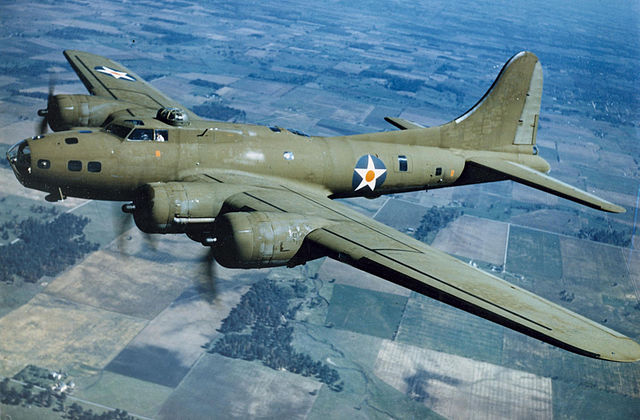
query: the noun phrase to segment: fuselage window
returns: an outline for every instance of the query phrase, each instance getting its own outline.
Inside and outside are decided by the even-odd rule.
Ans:
[[[96,173],[101,171],[101,162],[93,161],[89,162],[88,161],[87,168],[88,172],[91,172]]]
[[[400,172],[406,172],[408,169],[408,161],[406,156],[404,155],[399,155],[398,158],[398,167]]]
[[[134,129],[128,137],[128,140],[137,141],[142,141],[153,140],[154,138],[154,134],[153,129],[148,129],[136,128],[138,129]]]
[[[169,140],[168,135],[168,130],[156,130],[156,135],[155,140],[161,142],[165,142]]]
[[[78,142],[78,138],[74,137],[69,137],[71,138],[65,138],[65,143],[68,144],[77,144]]]
[[[127,135],[131,130],[130,128],[123,126],[115,124],[109,124],[105,129],[106,132],[116,135],[118,137],[123,138],[127,136]]]
[[[77,160],[72,160],[68,161],[68,170],[71,171],[81,171],[82,169],[82,162]]]
[[[49,169],[50,167],[50,161],[45,159],[39,159],[37,163],[37,167],[41,169]]]
[[[436,176],[441,176],[442,174],[442,169],[443,168],[440,167],[436,168],[435,173]]]

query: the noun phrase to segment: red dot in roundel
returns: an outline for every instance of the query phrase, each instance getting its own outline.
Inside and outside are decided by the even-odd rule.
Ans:
[[[367,182],[371,182],[375,177],[375,175],[374,171],[370,170],[366,173],[365,178],[365,179]]]

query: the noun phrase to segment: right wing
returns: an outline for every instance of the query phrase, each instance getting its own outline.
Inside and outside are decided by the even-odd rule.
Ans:
[[[155,110],[162,108],[174,107],[183,109],[188,113],[190,119],[199,119],[196,114],[186,108],[179,103],[168,97],[146,82],[142,78],[119,63],[101,56],[76,50],[65,50],[64,54],[72,67],[89,92],[94,95],[131,103]]]
[[[461,261],[348,208],[317,193],[281,184],[265,188],[250,188],[225,200],[225,205],[236,211],[256,211],[290,213],[325,219],[326,224],[308,234],[307,240],[333,258],[415,291],[554,345],[589,357],[626,362],[640,360],[640,345],[627,337],[508,282],[477,269]],[[225,182],[225,174],[207,177],[212,181]]]

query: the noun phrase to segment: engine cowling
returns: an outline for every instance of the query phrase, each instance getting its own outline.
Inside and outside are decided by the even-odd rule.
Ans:
[[[220,212],[227,198],[246,189],[246,187],[234,185],[192,182],[170,182],[168,183],[153,183],[145,185],[138,190],[134,199],[134,208],[133,213],[135,222],[139,229],[147,233],[199,233],[210,231],[215,218]]]
[[[233,212],[221,215],[216,220],[213,231],[217,241],[213,244],[215,257],[218,263],[228,268],[256,268],[282,266],[295,266],[320,256],[312,254],[312,250],[303,248],[305,238],[310,232],[329,223],[323,219],[288,213],[248,212]]]
[[[102,126],[110,115],[118,111],[122,111],[132,106],[131,105],[121,101],[112,100],[96,96],[73,94],[61,94],[50,97],[48,102],[47,109],[39,111],[39,115],[46,115],[48,124],[53,131],[59,131],[68,130],[74,127],[98,127]]]

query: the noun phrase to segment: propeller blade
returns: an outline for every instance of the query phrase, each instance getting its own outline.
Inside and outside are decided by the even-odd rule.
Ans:
[[[37,114],[42,116],[42,117],[38,123],[37,121],[36,128],[36,133],[39,135],[43,135],[47,133],[48,121],[45,112],[43,116],[40,111],[46,111],[44,110],[39,110]]]
[[[212,301],[216,294],[216,280],[217,272],[214,251],[212,247],[208,247],[207,252],[201,257],[202,273],[200,276],[196,276],[197,282],[196,286],[199,292],[203,294],[212,295]]]
[[[37,113],[42,119],[38,122],[37,126],[36,131],[38,135],[42,135],[46,134],[48,130],[49,116],[50,106],[52,102],[52,98],[54,97],[55,85],[55,76],[50,73],[48,87],[47,103],[47,107],[43,109],[38,109]]]

